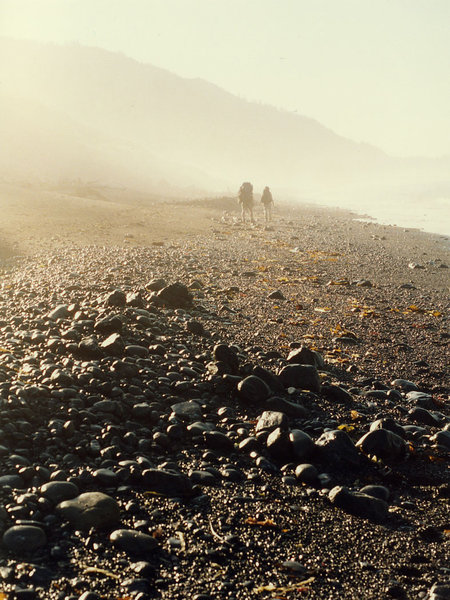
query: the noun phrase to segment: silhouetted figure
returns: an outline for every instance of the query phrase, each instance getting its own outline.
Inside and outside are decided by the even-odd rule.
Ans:
[[[268,186],[266,186],[263,191],[261,198],[261,202],[264,207],[265,221],[267,223],[272,220],[272,208],[274,204],[273,197],[271,192]]]
[[[247,211],[250,215],[250,219],[252,224],[254,223],[253,212],[253,185],[249,182],[244,182],[239,189],[238,200],[241,207],[242,222],[245,223]]]

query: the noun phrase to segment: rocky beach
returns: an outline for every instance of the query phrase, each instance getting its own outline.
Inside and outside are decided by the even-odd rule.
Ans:
[[[0,241],[0,600],[265,599],[450,599],[450,490],[449,329],[450,243],[448,237],[358,220],[353,213],[312,206],[276,206],[273,222],[265,227],[260,210],[255,227],[239,223],[236,199],[166,200],[124,190],[79,186],[40,189],[1,184]]]

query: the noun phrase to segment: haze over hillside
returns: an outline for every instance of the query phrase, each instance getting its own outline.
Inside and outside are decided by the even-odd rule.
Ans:
[[[1,126],[3,143],[0,150],[0,174],[3,178],[66,179],[97,180],[103,183],[164,190],[189,187],[191,193],[236,191],[242,180],[251,180],[258,187],[268,184],[292,195],[299,191],[311,193],[315,190],[340,189],[343,185],[362,186],[387,182],[391,185],[436,185],[447,191],[450,160],[400,159],[390,157],[377,148],[341,137],[314,120],[268,106],[248,102],[202,80],[183,78],[148,64],[143,64],[117,53],[75,45],[66,46],[2,39],[0,43],[0,94]]]

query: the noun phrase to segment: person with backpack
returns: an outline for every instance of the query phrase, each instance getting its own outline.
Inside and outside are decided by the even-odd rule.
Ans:
[[[239,204],[241,205],[241,210],[242,222],[245,224],[247,211],[250,215],[250,219],[252,224],[254,224],[253,209],[253,185],[249,182],[244,182],[241,186],[239,190],[238,197]]]
[[[273,197],[271,192],[268,186],[266,186],[263,191],[261,198],[261,202],[264,208],[265,222],[267,223],[272,220],[272,208],[274,204]]]

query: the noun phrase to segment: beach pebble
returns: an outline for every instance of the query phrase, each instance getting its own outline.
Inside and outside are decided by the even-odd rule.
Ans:
[[[369,519],[375,522],[384,522],[388,516],[388,505],[384,500],[359,492],[350,492],[347,488],[340,486],[335,486],[329,493],[329,499],[332,504],[354,515]]]
[[[320,454],[324,457],[327,462],[338,466],[346,465],[352,467],[356,467],[360,465],[360,457],[356,448],[353,442],[348,435],[343,431],[338,429],[325,432],[318,438],[315,443],[319,450]]]
[[[171,497],[184,497],[192,494],[192,483],[186,475],[162,469],[145,469],[142,474],[144,484],[147,490]]]
[[[279,373],[280,380],[286,388],[293,387],[298,389],[309,390],[318,393],[321,387],[320,378],[316,367],[312,365],[294,364],[289,364],[282,368]]]
[[[64,519],[70,522],[72,526],[76,529],[84,530],[92,528],[101,528],[110,526],[116,523],[120,517],[120,509],[117,501],[113,498],[101,492],[86,492],[71,500],[67,500],[57,505],[57,513]]]
[[[288,420],[285,414],[281,412],[273,411],[264,411],[258,419],[255,430],[257,433],[261,431],[270,431],[278,427],[281,429],[288,429]]]
[[[18,525],[8,528],[3,535],[2,541],[5,548],[10,551],[17,554],[26,554],[35,552],[38,549],[46,545],[47,541],[46,534],[42,528],[32,525]]]
[[[300,348],[293,349],[289,354],[286,360],[288,363],[302,365],[310,365],[314,366],[318,368],[323,368],[325,364],[323,357],[318,352],[307,347],[302,345]]]
[[[403,461],[408,456],[408,447],[403,438],[386,429],[377,429],[367,433],[359,439],[355,446],[368,456],[375,456],[387,462]]]
[[[157,540],[153,537],[142,532],[130,529],[119,529],[113,531],[110,535],[110,540],[113,545],[119,549],[134,557],[144,557],[151,553],[157,548],[158,544]]]
[[[292,447],[292,454],[296,461],[307,459],[314,455],[316,448],[314,442],[310,436],[305,432],[301,430],[297,429],[293,429],[289,435],[289,439],[291,443]]]
[[[52,502],[56,504],[62,501],[71,499],[79,495],[79,491],[78,487],[74,483],[66,481],[52,481],[43,485],[40,489],[40,493],[46,498]]]
[[[190,401],[181,402],[173,404],[171,408],[175,416],[185,420],[198,421],[202,416],[202,412],[199,403],[194,400],[188,400]]]
[[[271,394],[271,392],[267,384],[261,379],[253,375],[250,375],[238,383],[238,388],[239,397],[245,402],[259,404],[263,404]]]
[[[313,484],[317,482],[318,475],[319,475],[318,471],[314,465],[305,463],[306,464],[301,464],[296,467],[295,471],[295,475],[297,479],[303,483],[309,484]]]

